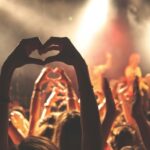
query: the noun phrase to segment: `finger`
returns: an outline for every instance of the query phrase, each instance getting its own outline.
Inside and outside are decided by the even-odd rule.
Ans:
[[[141,103],[141,97],[139,87],[139,81],[138,83],[139,80],[137,76],[134,81],[134,97],[133,106],[135,107],[139,105],[140,107]]]
[[[64,79],[69,83],[71,84],[71,80],[70,79],[64,71],[62,73],[63,80]]]
[[[44,65],[44,62],[42,60],[34,58],[28,58],[27,63],[27,64],[31,64]]]
[[[39,54],[41,50],[42,52],[43,45],[39,39],[40,38],[34,38],[32,43],[31,46],[33,43],[33,48],[38,50],[38,52]]]
[[[26,45],[30,47],[31,45],[32,49],[34,46],[34,48],[38,48],[42,47],[42,44],[38,37],[32,37],[34,38],[23,39],[21,42],[22,45]]]
[[[53,72],[56,73],[60,73],[61,75],[62,69],[57,67],[55,68],[54,68]]]
[[[109,84],[109,83],[107,79],[108,78],[104,78],[103,81],[103,88],[106,99],[106,103],[110,103],[113,104],[114,102],[111,90]]]
[[[42,71],[44,73],[42,74],[44,77],[47,76],[47,79],[48,77],[49,79],[48,74],[52,72],[52,68],[49,66],[45,66],[47,67],[44,67]]]
[[[108,91],[110,88],[109,89],[109,84],[107,78],[103,78],[103,90],[106,95],[107,95]]]
[[[63,38],[57,37],[52,37],[48,40],[47,40],[43,46],[45,48],[49,47],[51,45],[60,45],[62,41]]]
[[[55,50],[60,51],[60,46],[56,45],[43,46],[42,44],[42,47],[39,51],[39,53],[40,55],[50,51]]]
[[[57,56],[51,56],[47,58],[46,59],[44,62],[45,65],[52,62],[57,61],[61,61],[61,59],[60,55],[55,55]]]
[[[44,67],[40,73],[36,81],[37,82],[41,82],[42,85],[42,81],[47,80],[46,75],[48,67]]]

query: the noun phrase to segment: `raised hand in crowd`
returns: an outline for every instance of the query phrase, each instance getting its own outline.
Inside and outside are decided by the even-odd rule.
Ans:
[[[37,125],[39,119],[40,119],[42,107],[41,107],[44,103],[44,98],[46,97],[43,93],[43,84],[47,83],[49,82],[49,78],[48,75],[51,70],[51,68],[50,68],[46,67],[48,68],[43,68],[43,69],[38,77],[35,82],[34,87],[32,94],[30,108],[30,115],[29,124],[30,122],[29,131],[29,135],[35,135],[35,131],[38,125],[38,123]],[[50,86],[49,87],[49,88],[51,91],[52,89],[50,89]]]
[[[0,125],[0,149],[3,150],[7,150],[8,142],[7,127],[8,129],[8,111],[9,93],[9,89],[12,76],[15,69],[22,66],[26,64],[39,64],[39,65],[43,64],[42,60],[31,58],[29,56],[33,51],[37,49],[40,53],[42,45],[39,39],[36,37],[37,38],[26,39],[22,40],[12,53],[9,55],[7,59],[4,63],[1,70],[0,81],[0,121],[1,122]]]
[[[135,144],[140,143],[142,138],[146,149],[150,149],[149,139],[150,137],[150,125],[141,106],[142,100],[140,93],[138,77],[134,80],[134,89],[130,91],[126,82],[118,80],[115,89],[115,95],[111,90],[108,80],[104,77],[103,82],[103,94],[99,92],[94,93],[89,74],[86,62],[68,38],[52,37],[43,45],[38,38],[25,39],[21,41],[14,51],[7,58],[2,67],[0,77],[0,150],[8,150],[8,135],[13,144],[19,144],[18,149],[20,150],[33,149],[37,150],[38,147],[41,150],[57,150],[57,146],[61,150],[99,150],[106,149],[109,136],[112,128],[112,131],[121,121],[121,128],[123,123],[127,124],[133,128],[136,134],[132,136],[137,138]],[[27,64],[45,65],[34,84],[30,106],[29,122],[23,114],[18,111],[12,111],[8,114],[9,91],[12,75],[16,68],[26,65]],[[57,67],[55,68],[50,67],[49,63],[54,62],[55,61],[59,61],[68,65],[72,65],[74,68],[78,83],[79,97],[76,93],[69,77],[63,69]],[[55,50],[58,51],[58,55],[48,56],[44,61],[36,58],[31,58],[30,55],[34,50],[38,50],[39,54],[41,55],[46,52]],[[49,140],[38,136],[41,135],[50,138]],[[129,141],[125,144],[123,139],[123,145],[133,143]],[[52,117],[52,124],[47,120]],[[117,141],[119,141],[118,137],[122,135],[116,136]],[[118,117],[119,111],[121,116]],[[51,139],[54,143],[54,144],[50,142]]]
[[[137,76],[134,82],[134,100],[132,108],[132,115],[134,118],[139,128],[143,141],[144,144],[147,150],[150,149],[150,141],[149,143],[150,135],[150,125],[144,114],[144,112],[142,108],[142,99],[140,94],[139,85],[138,78]]]
[[[64,71],[64,70],[56,68],[59,73],[60,73],[60,77],[59,81],[60,85],[61,83],[65,85],[66,91],[66,96],[67,106],[67,110],[70,111],[76,110],[79,111],[79,107],[78,98],[72,86],[71,80],[70,79]]]
[[[11,110],[9,114],[9,127],[13,126],[15,129],[16,127],[16,129],[23,138],[27,137],[28,135],[29,123],[25,116],[21,110],[22,109],[18,110],[20,109],[17,110],[17,107],[15,110],[15,108]]]
[[[78,81],[79,87],[80,97],[81,103],[80,101],[81,111],[81,117],[82,137],[82,150],[101,150],[103,146],[101,145],[103,144],[102,133],[101,124],[99,118],[98,109],[95,97],[91,83],[87,66],[84,60],[68,38],[64,38],[52,37],[45,44],[45,51],[54,50],[54,49],[59,51],[60,52],[58,55],[50,57],[46,59],[46,63],[48,63],[54,61],[60,61],[65,63],[69,65],[73,65],[74,69],[75,69]]]
[[[114,99],[113,98],[110,87],[109,86],[108,80],[105,77],[103,80],[103,89],[104,95],[106,99],[106,114],[104,120],[102,124],[103,134],[104,144],[106,144],[107,139],[109,135],[111,127],[114,121],[117,116],[118,113],[115,107]]]
[[[20,143],[25,137],[22,136],[22,135],[18,130],[13,124],[11,121],[9,121],[8,134],[14,145],[16,145],[20,144]]]
[[[129,90],[128,92],[128,87],[126,86],[127,87],[122,87],[119,89],[118,96],[121,106],[122,111],[121,111],[125,119],[125,120],[129,126],[130,125],[136,132],[137,136],[137,143],[141,143],[142,139],[141,141],[141,135],[139,129],[135,120],[132,115],[132,110],[133,96],[131,96]]]

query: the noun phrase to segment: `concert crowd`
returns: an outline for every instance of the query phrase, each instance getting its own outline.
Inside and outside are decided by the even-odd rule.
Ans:
[[[35,38],[23,39],[8,57],[2,66],[0,77],[0,150],[150,150],[150,123],[150,75],[143,76],[141,69],[139,66],[140,61],[140,57],[138,53],[134,53],[130,55],[129,60],[124,72],[124,76],[116,80],[110,80],[105,77],[105,73],[112,67],[112,57],[110,53],[106,53],[106,64],[95,66],[94,69],[89,71],[88,65],[79,52],[68,38],[52,37],[43,45],[36,36]],[[25,108],[20,104],[10,99],[10,87],[13,74],[16,69],[29,64],[41,65],[43,67],[37,79],[35,80],[29,108]],[[77,93],[71,80],[65,70],[59,66],[54,67],[50,67],[50,63],[58,61],[70,65],[74,68],[78,84],[78,93]],[[39,54],[41,55],[49,51],[56,50],[60,52],[56,55],[47,57],[45,60],[34,58],[29,56],[34,50],[38,50]]]

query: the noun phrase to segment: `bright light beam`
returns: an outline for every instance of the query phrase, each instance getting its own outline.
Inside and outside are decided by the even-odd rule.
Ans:
[[[140,48],[142,55],[143,53],[143,57],[145,58],[145,62],[146,60],[150,65],[150,58],[149,60],[150,50],[150,46],[149,42],[150,36],[150,22],[146,21],[148,22],[145,22],[145,25],[144,23],[142,27],[143,29],[143,35],[141,36],[138,37],[140,37],[137,43],[138,45],[139,50]],[[142,31],[140,34],[141,35]],[[143,27],[144,25],[144,29]],[[149,68],[149,65],[148,66]]]
[[[88,3],[86,8],[84,12],[82,17],[80,19],[81,23],[80,24],[76,35],[75,36],[75,41],[74,41],[78,48],[82,50],[88,48],[92,42],[92,39],[95,35],[97,31],[100,31],[107,19],[107,16],[109,8],[109,0],[90,0],[90,2]]]

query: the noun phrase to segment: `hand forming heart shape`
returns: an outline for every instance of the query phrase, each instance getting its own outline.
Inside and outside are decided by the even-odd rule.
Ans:
[[[24,39],[22,40],[16,48],[9,56],[7,60],[5,61],[4,65],[8,66],[10,68],[14,69],[18,67],[20,67],[27,64],[33,64],[44,65],[51,62],[56,61],[60,61],[70,65],[74,65],[79,64],[79,66],[81,62],[84,62],[83,58],[73,45],[69,39],[65,37],[64,38],[52,37],[47,41],[43,45],[41,42],[39,39],[40,38],[34,37],[36,38]],[[35,50],[38,50],[38,53],[41,55],[48,52],[49,51],[56,50],[60,53],[54,56],[47,57],[44,61],[42,59],[32,58],[28,56]]]
[[[82,57],[78,51],[76,49],[69,39],[65,37],[62,38],[58,37],[52,37],[48,39],[43,46],[41,43],[40,49],[38,51],[39,54],[41,55],[54,50],[59,51],[59,54],[52,56],[48,57],[44,60],[45,61],[39,60],[42,61],[41,64],[42,65],[44,65],[51,62],[56,61],[60,61],[65,63],[69,65],[73,65],[74,66],[76,64],[80,64],[80,62],[84,62],[83,58]],[[33,63],[39,64],[39,61],[37,61],[37,63],[34,59],[32,62]]]
[[[56,61],[60,61],[66,63],[66,64],[75,66],[77,65],[81,65],[81,63],[85,63],[85,62],[81,55],[80,54],[71,42],[67,37],[59,38],[61,37],[51,37],[50,39],[46,41],[46,42],[43,46],[43,50],[39,52],[41,53],[44,53],[52,50],[56,50],[60,52],[59,53],[58,55],[48,57],[44,62],[46,64],[50,62]]]
[[[84,60],[80,54],[76,49],[69,39],[65,37],[65,38],[52,37],[44,44],[41,43],[39,39],[40,38],[34,37],[36,38],[24,39],[23,39],[15,49],[8,57],[6,61],[4,63],[1,70],[1,74],[0,78],[1,83],[0,90],[1,91],[0,96],[1,100],[8,101],[9,101],[9,97],[8,95],[10,80],[13,73],[16,68],[23,66],[27,64],[33,64],[44,65],[51,62],[56,61],[60,61],[65,63],[69,65],[73,65],[75,68],[78,67],[78,69],[82,69],[83,66],[86,66],[86,64]],[[34,50],[38,50],[38,53],[41,55],[49,51],[56,50],[60,52],[58,55],[48,57],[44,61],[40,59],[28,57]]]

